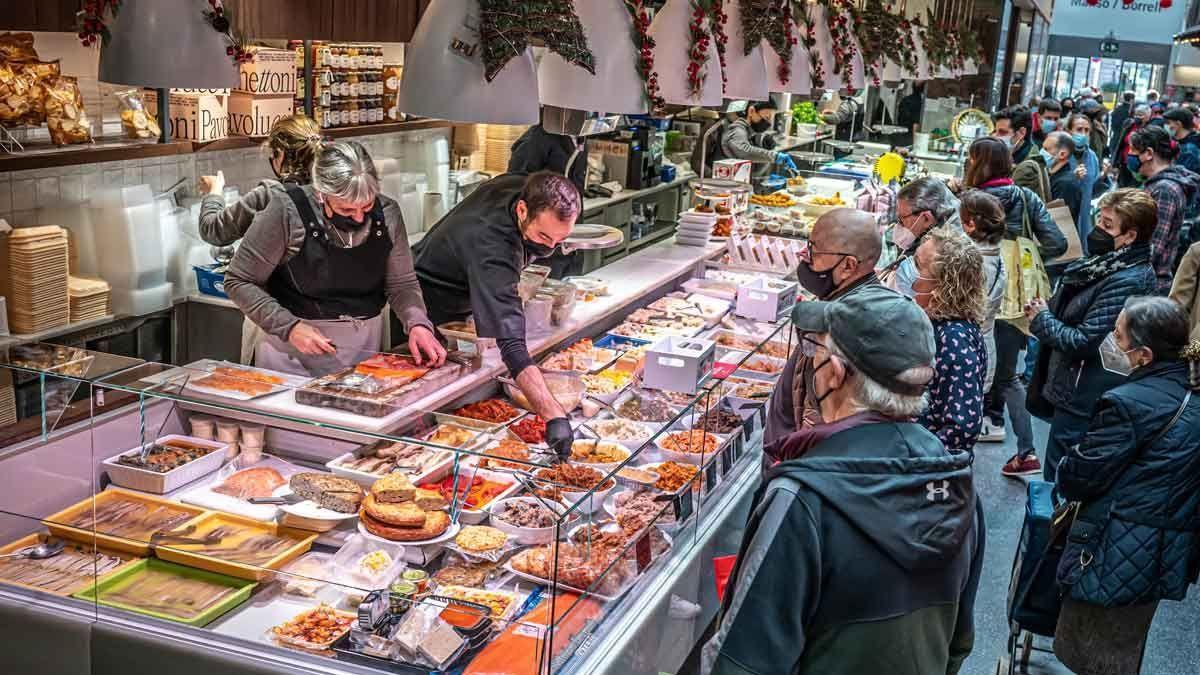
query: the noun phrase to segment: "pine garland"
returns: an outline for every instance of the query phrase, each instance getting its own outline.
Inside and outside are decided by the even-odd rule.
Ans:
[[[823,89],[825,85],[825,78],[824,65],[816,48],[816,20],[808,8],[806,0],[797,0],[791,8],[797,26],[803,21],[804,27],[802,38],[809,57],[811,80],[811,84],[814,89]]]
[[[645,85],[645,97],[651,114],[661,114],[665,109],[666,103],[660,92],[657,73],[654,68],[653,50],[657,43],[648,33],[650,20],[643,0],[624,0],[625,7],[631,16],[633,27],[631,39],[638,52],[639,58],[637,65],[637,71]]]
[[[478,0],[480,8],[480,34],[486,81],[491,82],[511,59],[524,53],[529,46],[531,38],[540,38],[550,50],[595,75],[594,57],[588,46],[581,24],[570,0]]]
[[[709,14],[709,25],[717,50],[722,73],[722,92],[726,90],[727,83],[726,60],[726,51],[728,39],[725,29],[729,16],[724,12],[722,0],[716,0],[711,3]]]
[[[851,22],[854,16],[853,6],[849,0],[819,0],[825,10],[827,27],[831,37],[834,61],[832,69],[833,74],[845,74],[844,81],[848,90],[853,94],[854,88],[847,83],[851,73],[853,59],[858,52],[855,43],[855,30]]]

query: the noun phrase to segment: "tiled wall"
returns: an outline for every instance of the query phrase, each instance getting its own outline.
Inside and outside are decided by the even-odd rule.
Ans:
[[[165,190],[181,179],[186,179],[182,197],[195,196],[197,177],[223,171],[228,185],[237,187],[244,192],[253,188],[261,179],[273,177],[264,150],[253,148],[131,160],[12,172],[0,172],[0,216],[15,227],[43,224],[70,224],[41,222],[40,208],[88,202],[103,187],[147,184],[156,192]],[[442,156],[448,147],[450,134],[448,128],[354,138],[366,146],[378,163],[389,157],[396,160],[395,170],[427,174],[433,192],[448,158]]]

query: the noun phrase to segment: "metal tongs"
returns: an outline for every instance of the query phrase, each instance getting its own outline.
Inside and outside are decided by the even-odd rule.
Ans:
[[[199,538],[187,536],[195,532],[196,526],[190,525],[182,529],[171,531],[160,530],[153,533],[150,538],[150,543],[154,545],[163,544],[187,544],[209,546],[213,546],[221,542],[224,537],[215,530],[208,533],[205,537]]]

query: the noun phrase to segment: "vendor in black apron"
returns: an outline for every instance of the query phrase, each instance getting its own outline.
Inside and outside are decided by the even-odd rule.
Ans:
[[[580,193],[566,176],[544,170],[531,175],[503,174],[483,184],[447,213],[414,248],[415,267],[423,295],[430,309],[430,318],[437,324],[464,320],[472,314],[478,336],[495,338],[506,366],[539,415],[547,421],[546,442],[562,456],[569,455],[573,435],[565,412],[546,386],[544,378],[529,353],[525,338],[525,316],[517,288],[522,270],[536,260],[549,257],[560,242],[568,236],[582,208]]]
[[[319,376],[347,368],[379,351],[382,333],[381,309],[387,302],[404,326],[414,360],[421,365],[441,366],[447,353],[434,336],[414,270],[400,209],[396,201],[379,194],[378,178],[372,160],[360,143],[342,142],[322,147],[312,169],[312,185],[290,185],[284,194],[277,195],[255,217],[226,273],[225,291],[250,320],[262,328],[267,337],[255,349],[255,365],[270,370]]]

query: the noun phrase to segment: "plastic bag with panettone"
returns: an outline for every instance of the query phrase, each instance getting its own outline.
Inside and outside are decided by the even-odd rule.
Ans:
[[[77,81],[74,77],[61,76],[46,83],[45,87],[47,93],[45,107],[47,123],[52,141],[57,145],[65,145],[91,142],[90,122],[86,115]]]
[[[58,61],[48,62],[32,61],[13,65],[18,74],[28,85],[29,109],[22,117],[18,123],[33,126],[39,126],[47,121],[45,109],[47,94],[47,83],[61,76],[61,69]]]
[[[34,37],[32,33],[25,32],[19,33],[5,32],[0,35],[0,60],[12,63],[32,61],[37,61],[39,57],[34,47]]]
[[[139,89],[129,89],[113,93],[120,107],[120,114],[123,132],[127,138],[138,139],[157,138],[161,132],[156,119],[147,112]]]

